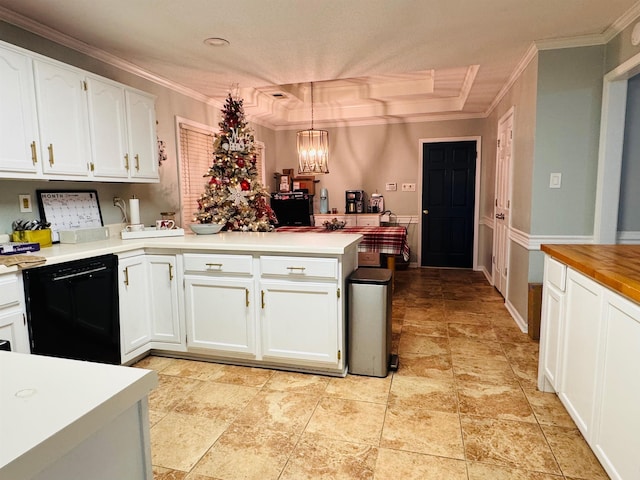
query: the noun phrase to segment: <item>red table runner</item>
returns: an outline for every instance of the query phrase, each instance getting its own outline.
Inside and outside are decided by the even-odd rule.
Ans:
[[[329,230],[324,227],[296,226],[285,226],[276,228],[276,232],[299,233],[335,233],[358,234],[364,237],[358,247],[358,252],[377,252],[392,255],[402,255],[405,262],[409,260],[410,250],[407,241],[407,231],[405,227],[376,227],[372,226],[346,227],[342,229],[334,230]]]

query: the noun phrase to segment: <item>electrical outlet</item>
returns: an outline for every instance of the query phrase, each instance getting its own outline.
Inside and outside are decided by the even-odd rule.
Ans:
[[[119,197],[115,196],[113,198],[113,205],[116,206],[119,204],[117,203],[121,201],[121,199]]]
[[[27,194],[23,194],[25,195],[19,195],[19,202],[20,212],[23,213],[27,213],[32,212],[32,206],[31,195]]]
[[[389,183],[386,183],[385,189],[387,190],[385,191],[397,191],[397,183],[393,182]]]
[[[405,192],[415,192],[416,190],[416,184],[414,183],[403,183],[402,186],[402,191]]]

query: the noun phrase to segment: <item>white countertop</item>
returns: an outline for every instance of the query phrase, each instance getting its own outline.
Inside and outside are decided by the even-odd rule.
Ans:
[[[352,234],[326,235],[315,233],[252,232],[223,232],[213,235],[201,235],[187,234],[183,236],[134,239],[123,240],[119,238],[113,238],[101,241],[72,244],[55,244],[32,253],[47,258],[46,264],[58,263],[111,253],[117,254],[138,249],[152,248],[188,251],[248,252],[290,254],[342,255],[351,246],[360,242],[363,236]],[[17,267],[8,267],[0,266],[0,273],[16,271]]]
[[[0,478],[5,479],[31,478],[144,397],[157,385],[157,372],[141,369],[42,356],[0,351]]]

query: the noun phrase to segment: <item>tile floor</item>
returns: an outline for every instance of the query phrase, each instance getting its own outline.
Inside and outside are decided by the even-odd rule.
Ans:
[[[276,480],[334,479],[553,480],[595,480],[608,478],[555,395],[539,393],[535,388],[538,344],[519,330],[505,308],[501,297],[478,271],[413,269],[397,272],[393,308],[394,349],[400,354],[400,370],[383,379],[348,375],[345,379],[149,356],[136,365],[158,370],[161,384],[150,396],[152,458],[155,480]]]

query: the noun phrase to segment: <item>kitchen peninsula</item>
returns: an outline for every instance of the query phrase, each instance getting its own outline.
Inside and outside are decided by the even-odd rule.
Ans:
[[[201,358],[224,362],[344,376],[346,372],[345,294],[348,276],[357,266],[357,247],[363,236],[308,234],[223,232],[218,234],[122,240],[116,239],[77,244],[57,244],[39,251],[49,265],[107,254],[118,255],[118,281],[120,321],[121,363],[131,363],[151,351],[190,358]],[[16,269],[2,267],[0,275],[16,275]]]
[[[546,253],[545,260],[538,380],[539,390],[555,391],[590,446],[612,479],[640,479],[640,461],[637,454],[640,449],[640,418],[637,407],[640,396],[640,245],[542,245],[541,250]]]
[[[75,478],[95,480],[110,480],[120,478],[152,479],[147,396],[157,384],[157,374],[153,371],[41,356],[0,351],[0,473],[0,478],[16,480],[65,480]]]

